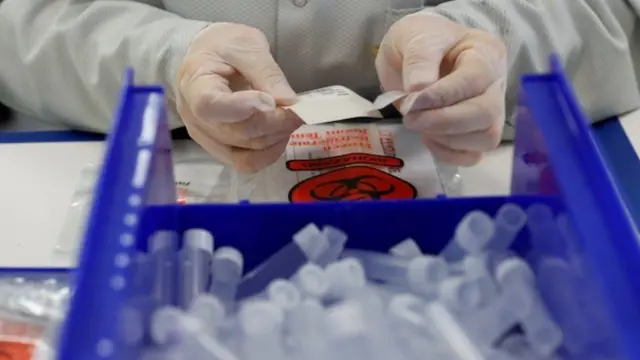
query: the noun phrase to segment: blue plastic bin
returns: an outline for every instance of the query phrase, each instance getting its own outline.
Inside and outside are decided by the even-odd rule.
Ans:
[[[136,251],[144,251],[147,236],[160,229],[182,232],[192,227],[207,228],[215,236],[216,246],[231,245],[245,253],[247,269],[252,268],[289,241],[293,233],[311,221],[319,225],[331,224],[345,230],[350,236],[349,247],[387,251],[391,245],[408,237],[416,239],[426,252],[437,252],[448,242],[458,221],[471,209],[480,209],[492,214],[503,204],[509,202],[521,205],[542,204],[569,221],[574,232],[562,238],[552,222],[541,223],[542,239],[534,238],[525,230],[514,244],[514,250],[525,256],[539,272],[539,284],[550,311],[564,331],[567,344],[563,356],[568,359],[640,359],[640,277],[640,250],[637,232],[596,147],[585,118],[557,62],[553,60],[550,74],[524,76],[514,164],[513,196],[383,202],[354,202],[297,204],[175,205],[170,141],[161,87],[134,86],[132,72],[127,73],[96,194],[77,274],[77,288],[61,338],[59,360],[137,359],[146,338],[140,336],[144,320],[154,306],[152,301],[141,296],[140,285],[146,282],[135,264]]]

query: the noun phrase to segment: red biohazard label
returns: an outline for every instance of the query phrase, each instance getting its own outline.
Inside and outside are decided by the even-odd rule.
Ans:
[[[0,360],[30,360],[33,358],[34,348],[34,343],[27,343],[11,341],[0,341]]]
[[[304,180],[293,187],[289,193],[289,201],[294,202],[345,201],[382,200],[416,199],[417,191],[413,185],[400,178],[378,169],[366,166],[351,166],[330,171]]]
[[[2,338],[0,340],[0,360],[32,360],[35,348],[35,340],[41,337],[44,331],[44,327],[42,325],[25,322],[18,320],[13,320],[0,318],[0,333]]]
[[[403,160],[396,157],[362,153],[352,153],[343,155],[324,158],[299,160],[290,160],[285,164],[290,171],[313,171],[330,169],[358,164],[369,165],[375,165],[385,167],[400,168],[404,166]]]

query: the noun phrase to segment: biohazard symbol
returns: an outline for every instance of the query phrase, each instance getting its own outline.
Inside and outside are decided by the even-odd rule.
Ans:
[[[381,200],[390,199],[413,199],[417,197],[417,191],[413,185],[393,175],[375,168],[364,166],[351,166],[327,172],[305,180],[294,186],[289,193],[289,201],[294,202],[345,201]]]

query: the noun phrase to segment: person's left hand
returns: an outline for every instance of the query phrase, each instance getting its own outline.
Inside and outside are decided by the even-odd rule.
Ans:
[[[376,60],[376,67],[383,91],[402,91],[410,94],[395,105],[404,116],[404,123],[407,128],[420,132],[424,143],[437,159],[447,163],[470,166],[480,161],[483,152],[494,149],[500,143],[505,115],[505,99],[507,67],[505,45],[498,39],[482,31],[468,28],[443,17],[426,13],[419,13],[403,17],[391,27],[382,42]]]

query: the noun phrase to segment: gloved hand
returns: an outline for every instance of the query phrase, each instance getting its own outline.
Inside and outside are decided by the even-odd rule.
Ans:
[[[404,116],[404,123],[407,128],[420,132],[424,143],[436,158],[444,162],[466,166],[473,165],[480,161],[483,153],[496,147],[500,142],[505,114],[505,95],[507,67],[505,45],[498,39],[485,32],[468,28],[443,17],[423,12],[404,17],[393,25],[383,39],[376,61],[376,68],[384,91],[403,91],[411,93],[395,105]]]
[[[276,161],[285,150],[289,136],[303,123],[293,112],[278,107],[295,103],[296,94],[290,87],[283,73],[271,55],[267,39],[259,30],[244,25],[227,23],[216,23],[202,30],[191,43],[177,77],[175,86],[177,109],[191,137],[212,155],[224,162],[233,165],[238,171],[252,173],[260,170]]]

